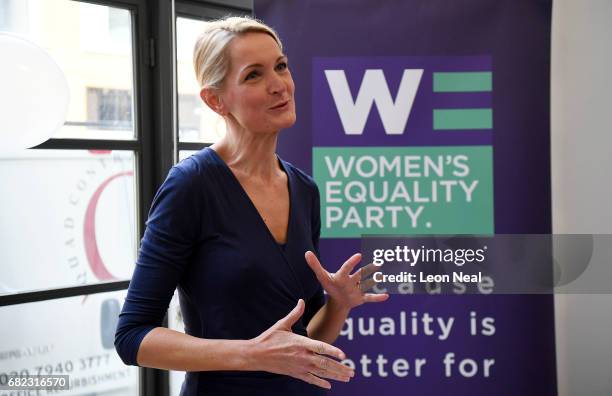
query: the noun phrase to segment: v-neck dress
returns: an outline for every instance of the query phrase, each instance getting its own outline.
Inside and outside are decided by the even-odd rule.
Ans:
[[[292,329],[296,334],[306,335],[306,326],[312,317],[325,303],[324,291],[304,259],[304,251],[311,250],[317,254],[320,229],[319,196],[317,187],[311,177],[279,158],[279,162],[288,177],[290,209],[286,243],[282,245],[276,241],[250,199],[230,169],[214,150],[205,148],[174,166],[155,196],[150,210],[135,269],[119,319],[114,345],[122,360],[129,365],[137,365],[136,357],[141,341],[150,330],[161,325],[173,293],[177,289],[186,333],[196,337],[212,339],[250,339],[256,337],[290,312],[301,297],[306,303],[305,313]],[[205,372],[187,372],[180,395],[325,395],[323,389],[294,378],[266,372],[209,371]]]

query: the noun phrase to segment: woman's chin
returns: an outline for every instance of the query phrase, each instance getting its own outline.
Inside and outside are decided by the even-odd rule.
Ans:
[[[283,117],[282,118],[277,120],[273,123],[275,131],[276,130],[278,130],[292,127],[295,123],[296,121],[296,117],[295,113],[291,113],[293,114],[287,114]]]
[[[253,131],[257,131],[264,134],[271,133],[276,133],[283,129],[289,128],[293,126],[296,121],[296,116],[294,112],[290,114],[286,114],[281,117],[275,117],[271,119],[266,120],[261,123],[254,123],[245,125],[245,129]]]

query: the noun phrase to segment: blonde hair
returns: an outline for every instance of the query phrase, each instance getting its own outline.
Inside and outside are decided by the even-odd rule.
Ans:
[[[221,88],[224,79],[229,68],[229,57],[226,50],[232,39],[240,35],[250,32],[260,32],[270,35],[276,42],[282,52],[282,44],[277,34],[273,29],[262,22],[250,17],[228,17],[207,22],[205,27],[195,43],[193,60],[196,77],[201,88]]]

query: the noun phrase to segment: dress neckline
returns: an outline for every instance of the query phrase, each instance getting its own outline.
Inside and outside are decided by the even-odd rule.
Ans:
[[[289,202],[289,211],[286,234],[286,241],[282,243],[276,240],[274,236],[260,214],[255,205],[231,169],[216,151],[210,147],[206,147],[205,150],[209,151],[215,159],[228,174],[230,178],[240,192],[242,196],[246,201],[256,217],[267,233],[271,240],[280,250],[284,251],[290,241],[293,215],[293,200],[292,175],[284,161],[276,154],[277,159],[280,166],[287,176],[287,182]]]

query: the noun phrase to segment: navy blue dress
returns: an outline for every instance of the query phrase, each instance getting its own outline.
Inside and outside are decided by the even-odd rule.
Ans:
[[[278,245],[254,205],[230,169],[214,150],[205,148],[174,166],[156,194],[150,210],[135,269],[120,316],[115,338],[116,350],[126,365],[137,365],[136,358],[141,341],[150,330],[161,325],[175,288],[178,292],[186,333],[196,337],[212,339],[250,339],[256,337],[290,312],[301,297],[306,303],[305,315],[292,327],[295,333],[305,335],[308,322],[325,303],[324,291],[304,259],[305,250],[317,252],[320,229],[319,192],[311,177],[279,158],[279,163],[288,176],[290,211],[286,245]],[[294,378],[265,372],[209,371],[187,373],[180,395],[325,395],[323,389]]]

